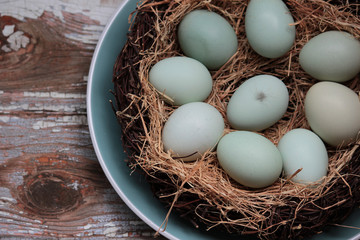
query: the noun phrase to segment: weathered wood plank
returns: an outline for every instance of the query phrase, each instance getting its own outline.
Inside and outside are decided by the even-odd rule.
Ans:
[[[66,92],[80,92],[85,90],[85,84],[76,85],[83,82],[83,78],[88,72],[89,63],[91,60],[93,46],[91,44],[86,46],[81,42],[75,42],[63,36],[66,31],[74,31],[73,29],[69,30],[66,25],[49,13],[45,13],[38,19],[30,19],[26,22],[16,23],[17,19],[5,16],[0,17],[0,21],[9,23],[5,26],[15,26],[13,34],[8,37],[2,36],[3,42],[7,41],[1,48],[3,52],[0,64],[2,79],[0,83],[0,89],[4,91],[8,90],[47,91],[58,91],[66,89]],[[22,41],[26,42],[19,48],[16,44]],[[15,35],[17,36],[12,40],[9,40]]]
[[[47,154],[39,153],[10,159],[0,166],[0,184],[2,193],[0,199],[0,236],[18,236],[69,237],[92,236],[136,237],[140,236],[147,237],[152,236],[153,232],[128,209],[122,203],[116,193],[112,190],[99,167],[94,161],[86,159],[82,156],[72,155],[67,153],[59,154]]]
[[[84,91],[86,86],[83,82],[83,78],[87,75],[92,54],[98,39],[105,25],[116,8],[123,0],[114,1],[82,1],[78,2],[64,1],[3,1],[0,5],[0,54],[0,73],[2,77],[0,84],[0,90],[24,89],[34,91],[60,91],[65,89],[69,92]]]
[[[154,231],[139,219],[122,201],[110,185],[98,163],[91,143],[86,116],[86,94],[87,76],[93,51],[103,28],[122,0],[73,1],[23,0],[2,0],[0,4],[0,239],[22,238],[52,239],[65,238],[78,238],[101,239],[108,237],[131,239],[153,239]]]
[[[18,157],[25,154],[30,154],[38,152],[49,153],[62,152],[66,151],[73,154],[84,155],[95,160],[89,135],[86,116],[86,94],[73,94],[53,92],[12,92],[14,93],[5,92],[0,95],[1,99],[0,112],[0,125],[1,129],[0,146],[0,163],[2,163],[2,159]]]

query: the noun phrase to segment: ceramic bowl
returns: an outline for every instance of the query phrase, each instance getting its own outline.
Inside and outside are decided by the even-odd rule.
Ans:
[[[126,35],[129,28],[128,18],[130,13],[136,9],[137,0],[125,0],[119,7],[115,14],[105,28],[96,47],[91,64],[89,75],[87,93],[87,101],[88,121],[92,142],[98,159],[108,179],[115,190],[130,209],[146,223],[156,231],[162,223],[167,213],[167,209],[154,197],[147,182],[140,175],[134,174],[130,175],[130,172],[124,161],[126,157],[122,147],[120,127],[108,101],[114,97],[108,91],[113,88],[112,77],[113,65],[126,40]],[[173,213],[170,217],[166,230],[159,232],[164,236],[169,239],[193,240],[232,239],[248,239],[243,237],[233,236],[225,234],[216,234],[196,229],[189,223],[181,219]],[[314,236],[310,239],[316,240],[325,239],[329,240],[360,239],[359,229],[341,227],[337,226],[333,226],[326,229],[322,234]],[[343,224],[360,228],[360,212],[358,208]]]

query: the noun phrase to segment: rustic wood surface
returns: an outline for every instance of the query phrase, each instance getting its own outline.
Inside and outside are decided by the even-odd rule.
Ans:
[[[90,138],[86,115],[86,94],[87,78],[92,55],[99,37],[107,22],[123,0],[83,0],[79,1],[57,0],[0,0],[0,239],[25,238],[47,239],[70,238],[102,239],[106,237],[133,239],[153,239],[154,231],[138,218],[123,202],[110,185],[99,165]]]

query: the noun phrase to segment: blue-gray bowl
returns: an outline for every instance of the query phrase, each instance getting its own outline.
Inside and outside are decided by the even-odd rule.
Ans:
[[[128,18],[130,13],[136,9],[137,0],[125,0],[119,7],[115,14],[107,25],[101,36],[94,53],[90,68],[87,92],[87,100],[88,122],[92,141],[98,159],[107,177],[115,190],[130,209],[146,223],[156,231],[157,231],[165,218],[167,211],[164,207],[153,195],[148,184],[142,176],[134,174],[130,175],[130,171],[124,161],[127,156],[124,153],[121,140],[121,134],[120,127],[110,106],[109,101],[113,97],[109,90],[113,89],[112,78],[113,65],[126,40],[126,35],[129,28]],[[176,214],[171,214],[166,230],[159,232],[164,236],[170,239],[192,240],[233,239],[244,239],[244,238],[222,234],[215,234],[195,229],[192,225],[176,216]],[[333,226],[326,229],[322,234],[310,238],[314,240],[328,239],[326,240],[360,239],[360,210],[356,209],[343,225],[357,227],[358,229],[345,227]]]

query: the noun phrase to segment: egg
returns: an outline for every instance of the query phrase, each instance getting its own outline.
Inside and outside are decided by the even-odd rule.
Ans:
[[[250,45],[258,54],[267,58],[277,58],[282,56],[290,50],[294,42],[296,32],[293,18],[289,10],[282,0],[251,0],[247,7],[245,18],[245,26],[246,36]]]
[[[357,140],[360,129],[360,105],[359,96],[349,88],[341,84],[333,82],[325,82],[319,82],[313,85],[306,94],[305,101],[305,112],[307,120],[312,130],[324,140],[328,144],[339,147],[340,145],[344,146]]]
[[[191,102],[203,101],[208,97],[212,90],[212,78],[210,73],[206,67],[203,64],[196,60],[188,57],[177,56],[164,59],[156,63],[151,69],[149,73],[149,81],[163,98],[167,102],[174,105],[180,105]]]
[[[165,151],[170,151],[174,158],[179,158],[184,161],[191,161],[200,158],[206,151],[211,150],[215,147],[222,135],[224,130],[224,121],[222,116],[218,110],[209,104],[202,102],[191,102],[183,105],[176,109],[170,116],[164,125],[162,133],[162,140]]]
[[[185,55],[195,59],[201,62],[211,70],[215,70],[218,69],[229,60],[231,56],[235,54],[238,45],[236,33],[228,21],[220,15],[214,12],[211,12],[207,10],[195,10],[185,15],[185,16],[181,21],[178,28],[178,40],[181,48]]]
[[[350,34],[346,32],[334,31],[328,31],[318,35],[309,40],[300,51],[299,59],[301,67],[311,76],[319,80],[323,80],[339,82],[344,82],[353,78],[360,72],[360,42],[357,40]]]
[[[248,131],[235,131],[225,135],[219,142],[217,148],[217,157],[221,166],[229,176],[242,185],[253,188],[260,188],[268,186],[274,183],[278,178],[282,170],[282,158],[280,153],[276,146],[268,139],[256,133]]]
[[[236,129],[241,130],[247,130],[258,131],[269,127],[278,121],[283,115],[286,112],[289,100],[289,96],[288,91],[284,83],[276,77],[269,75],[258,75],[247,80],[241,84],[230,99],[227,108],[227,117],[231,126]]]
[[[282,156],[284,173],[286,177],[292,176],[297,170],[302,169],[292,179],[292,181],[304,184],[316,183],[326,176],[328,167],[328,156],[326,148],[323,142],[316,134],[309,130],[300,128],[298,129],[294,129],[286,133],[280,140],[278,144],[278,148]]]

